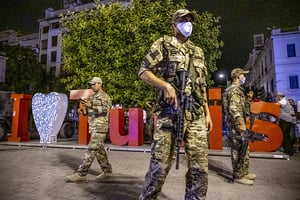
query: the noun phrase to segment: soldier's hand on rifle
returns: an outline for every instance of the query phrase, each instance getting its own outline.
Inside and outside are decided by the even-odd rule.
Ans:
[[[178,106],[177,100],[176,91],[172,85],[168,83],[167,84],[163,91],[164,91],[164,99],[166,102],[167,103],[175,106],[176,109]]]
[[[157,77],[150,71],[144,71],[140,76],[141,79],[150,85],[162,89],[164,93],[164,99],[166,102],[167,103],[175,106],[176,109],[178,106],[177,102],[177,98],[175,89],[171,86],[171,84]]]

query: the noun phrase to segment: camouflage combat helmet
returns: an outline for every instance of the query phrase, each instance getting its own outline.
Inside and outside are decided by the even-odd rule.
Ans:
[[[250,72],[248,71],[246,71],[240,68],[234,68],[231,72],[231,78],[236,77],[237,77],[241,74],[246,74]]]
[[[172,16],[172,22],[174,22],[179,18],[189,15],[192,19],[192,21],[194,21],[196,17],[196,14],[186,9],[180,9],[176,11]]]

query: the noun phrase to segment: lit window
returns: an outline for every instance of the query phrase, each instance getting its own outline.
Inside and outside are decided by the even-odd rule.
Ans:
[[[288,57],[296,57],[296,55],[295,44],[288,44],[287,47],[287,53]]]
[[[298,76],[289,76],[289,79],[290,89],[298,89],[299,87],[299,85]]]

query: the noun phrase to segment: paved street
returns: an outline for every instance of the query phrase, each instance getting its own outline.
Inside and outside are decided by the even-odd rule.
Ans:
[[[109,179],[96,183],[95,178],[100,172],[98,164],[95,160],[90,170],[87,182],[77,183],[65,183],[63,178],[67,175],[72,174],[81,162],[85,146],[76,145],[76,142],[72,142],[62,143],[62,142],[44,149],[37,142],[25,143],[14,143],[0,142],[0,160],[1,158],[0,170],[1,174],[0,179],[0,200],[74,200],[136,200],[143,184],[145,174],[147,170],[149,162],[149,144],[139,148],[123,147],[119,147],[107,145],[109,149],[108,153],[109,159],[113,167],[114,175]],[[228,149],[216,154],[211,150],[209,160],[209,186],[207,200],[238,200],[242,199],[249,200],[300,200],[300,155],[299,153],[289,159],[282,159],[251,157],[250,162],[250,168],[251,172],[256,173],[258,178],[253,186],[248,186],[229,183],[226,177],[230,173],[231,167]],[[164,200],[182,200],[184,195],[184,175],[187,170],[183,153],[180,162],[180,169],[176,170],[174,166],[166,180],[162,193],[159,199]]]

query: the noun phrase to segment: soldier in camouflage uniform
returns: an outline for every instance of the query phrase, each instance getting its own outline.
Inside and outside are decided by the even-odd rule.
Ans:
[[[176,73],[183,70],[188,72],[188,74],[185,91],[185,95],[193,102],[185,112],[184,133],[183,138],[187,160],[188,170],[186,174],[186,185],[185,200],[199,200],[205,199],[208,187],[208,134],[212,129],[212,123],[207,101],[206,83],[207,69],[205,66],[204,55],[202,49],[196,46],[188,39],[192,30],[192,22],[196,16],[195,14],[186,9],[180,9],[173,14],[172,21],[172,25],[174,32],[174,36],[163,36],[153,43],[148,53],[143,60],[138,74],[140,78],[148,84],[155,87],[156,91],[156,101],[153,107],[153,111],[157,117],[157,122],[153,137],[153,141],[151,147],[151,153],[150,166],[145,178],[143,190],[139,197],[140,200],[152,200],[156,199],[160,193],[165,180],[176,157],[176,136],[174,130],[174,116],[178,107],[176,92],[177,84]]]
[[[252,173],[249,173],[249,147],[241,165],[239,163],[240,158],[242,141],[241,142],[240,137],[246,129],[246,123],[247,111],[245,105],[245,101],[244,90],[239,86],[245,82],[245,78],[244,74],[248,74],[248,71],[245,71],[240,68],[236,68],[232,70],[231,75],[232,81],[232,85],[228,87],[225,91],[224,97],[226,97],[228,102],[228,111],[224,113],[226,114],[227,123],[231,130],[231,138],[230,136],[232,146],[231,151],[231,156],[233,171],[233,175],[236,182],[241,184],[252,185],[256,177],[256,175]]]
[[[88,146],[84,155],[84,158],[82,163],[75,174],[67,176],[65,180],[67,182],[75,182],[82,181],[86,180],[86,176],[95,156],[102,169],[102,173],[96,177],[96,181],[110,176],[112,172],[112,168],[108,160],[107,154],[104,147],[104,142],[106,135],[108,131],[109,121],[109,112],[112,105],[111,100],[107,93],[102,90],[102,80],[98,77],[94,77],[89,83],[95,95],[90,96],[87,100],[81,100],[81,103],[85,109],[79,110],[79,113],[88,116],[89,130],[91,137]]]

